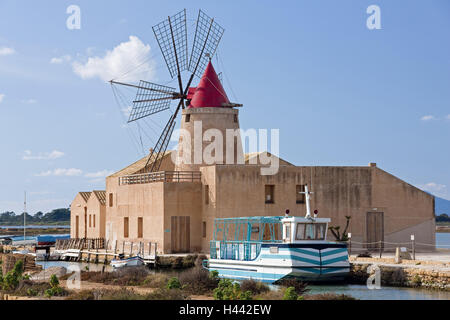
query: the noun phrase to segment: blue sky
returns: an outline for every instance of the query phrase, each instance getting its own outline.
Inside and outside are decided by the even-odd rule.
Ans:
[[[0,212],[11,210],[21,213],[24,189],[29,193],[29,213],[68,206],[77,192],[104,188],[104,176],[125,166],[143,155],[142,147],[136,140],[140,133],[136,126],[125,126],[125,115],[115,101],[110,85],[104,81],[116,73],[119,81],[124,68],[146,58],[143,70],[133,71],[130,77],[148,76],[150,81],[176,85],[170,78],[151,29],[153,25],[184,8],[188,11],[188,27],[192,30],[199,7],[215,18],[226,30],[214,63],[217,71],[225,74],[224,88],[232,100],[244,104],[240,118],[242,128],[280,128],[280,156],[298,165],[366,165],[370,162],[410,183],[445,198],[450,199],[450,12],[450,1],[323,1],[147,1],[34,1],[0,0]],[[168,116],[167,112],[144,125],[143,145],[147,150]],[[68,30],[66,8],[73,3],[81,8],[81,30]],[[366,8],[373,3],[381,8],[381,30],[368,30]]]

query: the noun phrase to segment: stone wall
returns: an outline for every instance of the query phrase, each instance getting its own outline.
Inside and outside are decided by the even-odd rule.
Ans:
[[[442,268],[423,268],[400,265],[398,266],[375,264],[380,268],[381,280],[381,285],[384,286],[411,287],[415,287],[431,289],[436,289],[450,291],[450,272],[442,270]],[[350,277],[349,281],[352,283],[366,283],[369,276],[374,274],[373,270],[370,274],[368,271],[369,266],[376,265],[368,263],[352,263]]]

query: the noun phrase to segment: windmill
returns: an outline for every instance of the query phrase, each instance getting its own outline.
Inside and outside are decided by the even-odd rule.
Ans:
[[[170,117],[154,147],[151,151],[143,172],[158,172],[174,129],[179,111],[189,105],[188,95],[190,86],[195,76],[200,78],[214,54],[223,35],[224,29],[204,12],[199,10],[194,38],[191,51],[189,56],[186,11],[185,9],[152,27],[172,80],[177,78],[179,89],[157,84],[142,80],[137,85],[110,80],[111,84],[127,86],[137,89],[136,99],[134,100],[128,123],[142,119],[163,111],[169,109],[172,100],[178,101],[177,107]],[[182,74],[185,71],[191,72],[187,82],[183,87]]]

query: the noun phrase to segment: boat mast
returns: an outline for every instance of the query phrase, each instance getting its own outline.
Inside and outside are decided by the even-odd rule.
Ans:
[[[24,193],[24,241],[26,241],[26,190]]]
[[[310,195],[314,193],[308,190],[308,185],[305,185],[305,190],[304,192],[300,192],[300,194],[305,194],[306,206],[306,214],[305,218],[311,218],[310,201]]]

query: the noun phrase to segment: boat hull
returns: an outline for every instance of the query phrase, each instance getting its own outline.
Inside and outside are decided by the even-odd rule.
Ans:
[[[110,265],[115,268],[130,267],[136,266],[140,266],[144,264],[141,258],[136,256],[137,257],[133,257],[125,259],[120,260],[116,259],[111,260]]]
[[[344,244],[333,243],[321,244],[264,244],[260,252],[255,259],[250,261],[226,259],[210,259],[207,264],[207,269],[211,271],[217,271],[220,277],[241,280],[248,279],[252,279],[264,282],[273,283],[288,278],[295,278],[301,280],[310,282],[327,281],[342,281],[349,274],[350,268],[347,249]]]

